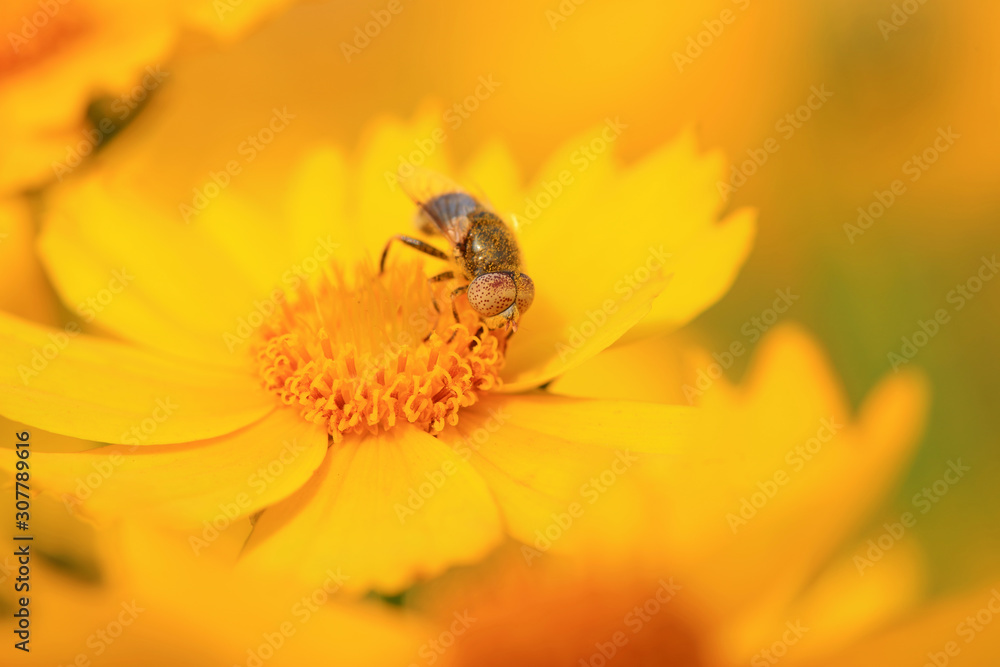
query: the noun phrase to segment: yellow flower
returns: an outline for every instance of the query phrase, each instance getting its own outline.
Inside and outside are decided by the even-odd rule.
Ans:
[[[859,570],[854,557],[855,529],[887,491],[919,439],[926,399],[926,383],[917,374],[889,376],[873,389],[853,419],[825,359],[813,341],[795,327],[777,329],[764,339],[743,383],[736,388],[720,377],[704,394],[702,407],[719,426],[717,438],[675,442],[632,474],[643,476],[645,491],[636,499],[636,487],[612,487],[585,511],[615,517],[624,529],[592,535],[569,555],[546,553],[545,539],[556,539],[554,514],[539,518],[537,538],[526,545],[512,544],[476,568],[457,570],[414,590],[405,600],[435,615],[466,608],[477,620],[477,628],[460,638],[454,651],[459,665],[629,665],[662,664],[696,667],[776,664],[819,665],[914,605],[922,584],[923,566],[911,539],[899,539],[872,567]],[[625,386],[636,379],[604,373],[599,357],[574,372],[602,377],[605,384]],[[644,354],[630,359],[637,369],[648,356]],[[628,370],[620,350],[611,351]],[[538,469],[551,470],[540,457]]]
[[[18,655],[13,664],[123,666],[186,665],[210,667],[221,665],[261,666],[336,664],[363,667],[409,664],[415,660],[421,645],[441,630],[381,604],[337,598],[347,576],[335,569],[314,588],[303,591],[289,589],[282,577],[237,577],[222,559],[195,555],[181,539],[135,525],[128,525],[119,530],[95,533],[100,555],[84,570],[79,564],[45,558],[35,542],[32,548],[29,652],[23,655],[6,646],[7,655]],[[12,614],[19,608],[11,585],[5,585],[0,600]]]
[[[227,40],[243,31],[271,7],[285,5],[287,0],[259,0],[231,3],[224,0],[186,0],[177,4],[158,0],[137,3],[120,0],[6,0],[0,8],[0,33],[5,43],[0,52],[0,160],[0,194],[37,186],[72,172],[110,133],[110,125],[89,127],[84,124],[87,106],[95,96],[109,96],[109,120],[116,124],[130,118],[140,106],[171,74],[163,68],[182,25],[190,25]]]
[[[88,175],[54,192],[41,248],[50,276],[68,305],[122,341],[48,330],[7,316],[0,318],[2,411],[9,417],[36,427],[115,445],[82,454],[38,455],[37,483],[93,515],[160,512],[189,526],[264,512],[257,521],[244,560],[248,568],[279,566],[313,583],[333,564],[351,574],[350,588],[396,591],[454,564],[478,560],[509,534],[526,540],[550,475],[583,481],[634,452],[657,451],[696,436],[699,416],[685,408],[556,398],[531,390],[609,346],[634,325],[663,329],[681,325],[721,296],[747,253],[754,215],[743,210],[717,225],[713,184],[722,163],[716,156],[700,157],[688,135],[624,169],[604,149],[548,200],[540,197],[573,163],[580,146],[597,146],[608,125],[569,142],[526,190],[508,154],[494,144],[473,160],[461,180],[479,184],[500,212],[520,214],[524,201],[538,202],[545,214],[522,216],[521,247],[538,292],[516,335],[507,341],[494,332],[473,340],[477,327],[467,311],[460,325],[436,316],[424,276],[448,267],[392,260],[384,277],[376,277],[370,260],[393,234],[408,231],[414,206],[393,186],[399,159],[436,130],[431,115],[408,127],[385,121],[375,127],[354,163],[334,149],[307,150],[291,169],[280,211],[266,211],[274,198],[244,199],[233,189],[196,188],[191,204],[159,206],[126,186],[144,149],[111,146]],[[85,482],[96,465],[112,472],[97,485]],[[451,174],[439,151],[427,163]],[[192,534],[192,546],[211,548],[203,532]]]

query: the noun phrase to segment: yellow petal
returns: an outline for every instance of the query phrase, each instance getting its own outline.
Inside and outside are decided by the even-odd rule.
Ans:
[[[537,286],[562,299],[572,299],[591,284],[607,290],[625,291],[631,281],[641,283],[651,271],[672,278],[649,318],[648,327],[662,329],[683,324],[720,297],[746,257],[753,239],[754,213],[740,210],[718,226],[715,221],[722,204],[714,187],[722,172],[723,161],[716,154],[700,155],[690,132],[651,153],[633,166],[621,167],[613,159],[615,132],[627,132],[627,127],[619,130],[617,119],[609,119],[604,125],[570,141],[551,158],[527,197],[535,206],[524,204],[522,242],[529,270]]]
[[[0,313],[0,411],[8,418],[59,434],[113,444],[144,445],[187,442],[226,434],[255,421],[274,409],[274,399],[261,389],[252,375],[187,363],[79,333],[75,328],[62,330],[43,327]]]
[[[323,580],[330,569],[341,569],[349,578],[345,586],[354,591],[368,590],[399,591],[417,579],[436,575],[449,566],[476,561],[499,543],[502,535],[497,509],[484,482],[470,465],[437,439],[411,428],[398,428],[378,437],[350,438],[332,448],[310,482],[294,496],[266,510],[256,523],[242,564],[251,571],[278,569],[312,585]]]
[[[58,320],[58,307],[56,298],[46,278],[36,253],[32,214],[27,198],[12,197],[0,200],[0,309],[31,320],[48,324],[56,324]]]
[[[487,141],[476,153],[465,166],[460,182],[473,189],[473,193],[484,197],[489,205],[498,211],[515,213],[509,220],[516,231],[522,221],[517,217],[516,212],[521,211],[525,204],[521,171],[516,159],[505,143],[498,140]]]
[[[90,515],[142,515],[148,517],[163,517],[189,525],[199,525],[204,521],[229,524],[239,517],[251,514],[288,496],[305,484],[322,460],[326,450],[327,436],[325,430],[298,418],[293,410],[279,409],[261,420],[235,432],[216,438],[183,444],[142,447],[110,446],[74,454],[34,452],[33,457],[33,479],[39,488],[59,496],[69,509],[79,509]],[[13,471],[15,460],[4,458],[2,466]]]
[[[771,591],[761,597],[734,622],[726,621],[716,626],[711,644],[720,664],[746,664],[761,661],[760,651],[776,642],[788,629],[787,623],[798,623],[807,630],[807,638],[789,647],[787,658],[797,664],[811,664],[857,643],[875,631],[900,617],[915,606],[921,596],[926,573],[922,555],[912,541],[897,544],[879,563],[879,567],[860,576],[852,557],[841,557],[823,569],[790,606],[782,594]]]
[[[217,649],[215,665],[255,664],[249,653],[268,655],[266,632],[277,643],[274,633],[284,634],[284,640],[270,659],[260,661],[265,665],[310,665],[319,662],[360,667],[406,665],[413,661],[420,646],[441,631],[383,604],[349,601],[340,594],[348,582],[345,571],[335,567],[309,588],[296,587],[285,572],[241,576],[227,560],[210,559],[207,554],[195,554],[184,541],[170,539],[142,527],[129,524],[122,547],[142,598],[149,599],[152,609],[174,616],[173,625],[180,620],[189,630],[173,637],[173,642],[190,635]],[[172,639],[166,627],[161,626],[161,641]]]
[[[672,269],[672,278],[660,296],[656,300],[650,313],[641,324],[628,332],[620,343],[652,335],[671,331],[684,325],[724,296],[731,286],[751,249],[756,229],[756,213],[749,209],[740,209],[715,226],[703,231],[678,253]]]
[[[767,593],[789,600],[883,495],[908,458],[921,433],[927,398],[926,383],[920,375],[903,373],[886,378],[869,394],[857,418],[851,421],[846,401],[822,353],[808,336],[793,326],[775,329],[761,344],[743,385],[734,389],[720,379],[702,396],[702,404],[724,428],[724,436],[716,445],[714,465],[695,475],[678,475],[683,468],[676,461],[662,470],[664,555],[713,605],[730,612]],[[775,550],[783,554],[778,565],[774,560]],[[705,458],[705,453],[689,452],[692,457]]]
[[[648,314],[653,301],[663,288],[665,282],[654,277],[634,289],[628,288],[616,297],[610,287],[606,290],[582,288],[569,305],[556,294],[539,292],[536,279],[536,296],[531,311],[521,319],[517,334],[510,340],[502,373],[503,384],[499,390],[503,392],[518,392],[541,385],[553,378],[575,367],[610,346]]]
[[[811,663],[815,667],[880,667],[884,665],[913,665],[921,667],[928,665],[971,665],[980,666],[995,665],[1000,657],[1000,633],[996,625],[1000,611],[1000,581],[994,581],[969,592],[948,597],[931,603],[908,619],[834,656]]]
[[[185,0],[174,4],[174,8],[181,16],[185,23],[225,41],[234,41],[256,24],[274,16],[291,4],[293,0],[242,0],[238,3],[218,2],[207,0]]]
[[[414,221],[416,206],[399,184],[399,174],[416,167],[447,174],[451,171],[441,139],[444,134],[440,121],[440,113],[430,109],[419,110],[412,122],[403,124],[397,120],[383,117],[374,121],[369,125],[361,144],[357,166],[353,217],[356,221],[349,233],[357,252],[365,253],[377,259],[389,238],[396,234],[415,235],[417,231]],[[441,266],[438,272],[445,270],[447,266]],[[442,263],[435,260],[435,267]]]
[[[673,459],[684,448],[705,450],[710,442],[711,423],[702,420],[703,413],[691,408],[650,404],[564,398],[540,393],[515,396],[489,396],[463,412],[457,428],[443,431],[440,438],[471,463],[488,484],[499,505],[510,535],[540,551],[580,549],[583,544],[620,547],[626,553],[640,543],[649,526],[642,511],[643,503],[650,500],[636,484],[643,477],[637,472],[653,454]]]
[[[102,181],[95,179],[63,189],[52,203],[52,212],[39,243],[49,275],[65,301],[83,321],[93,322],[126,338],[176,354],[219,364],[238,365],[247,363],[241,344],[251,335],[267,310],[277,306],[267,299],[269,291],[254,288],[256,282],[242,271],[231,250],[215,242],[199,225],[184,225],[178,217],[171,218],[131,193],[107,188]]]
[[[98,564],[99,580],[84,582],[69,576],[51,560],[37,556],[32,561],[31,624],[30,664],[53,665],[90,664],[105,667],[145,667],[243,665],[293,666],[317,664],[318,659],[345,666],[368,667],[405,665],[415,660],[420,647],[442,630],[381,604],[364,602],[352,603],[337,599],[338,583],[333,577],[314,589],[295,589],[283,576],[244,578],[235,577],[230,563],[209,553],[195,553],[183,537],[166,534],[136,522],[125,525],[121,531],[99,533],[102,556]],[[0,591],[0,603],[13,610],[13,587]]]
[[[812,624],[810,640],[798,653],[801,659],[832,655],[839,649],[854,645],[875,629],[887,625],[915,606],[923,592],[926,566],[918,548],[911,543],[901,543],[883,559],[877,571],[867,572],[865,577],[859,577],[857,567],[852,558],[843,558],[826,568],[802,595],[793,608],[784,611],[785,620],[795,617],[809,618]],[[767,636],[775,636],[772,631]]]
[[[683,393],[684,377],[683,350],[691,345],[678,333],[667,338],[653,337],[613,346],[553,380],[545,389],[551,393],[567,396],[680,404],[688,403]]]

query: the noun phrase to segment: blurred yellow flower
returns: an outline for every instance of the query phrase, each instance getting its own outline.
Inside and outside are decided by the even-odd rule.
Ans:
[[[236,36],[273,7],[288,4],[287,0],[187,0],[177,3],[154,0],[137,3],[124,0],[6,0],[0,8],[0,32],[5,43],[0,53],[0,194],[39,186],[53,179],[61,180],[94,152],[120,122],[125,122],[169,77],[170,71],[163,68],[182,25],[189,25],[225,39]],[[109,96],[108,117],[94,128],[85,124],[87,103],[99,96]]]
[[[736,388],[721,377],[705,394],[702,409],[720,426],[717,437],[701,442],[674,442],[631,474],[644,478],[638,499],[635,486],[610,488],[587,512],[605,514],[626,527],[590,535],[568,555],[547,553],[545,539],[555,539],[562,509],[554,505],[516,537],[526,545],[512,544],[478,567],[456,571],[416,589],[406,601],[444,618],[455,609],[469,609],[478,624],[455,647],[458,665],[634,665],[659,664],[724,667],[748,664],[818,665],[914,606],[923,583],[923,565],[913,543],[899,541],[871,568],[862,572],[839,549],[854,543],[856,526],[885,494],[918,441],[926,406],[926,386],[919,374],[889,376],[873,390],[853,420],[825,359],[811,338],[795,328],[781,328],[765,337],[744,382]],[[570,374],[599,374],[606,386],[635,381],[603,373],[600,355]],[[548,475],[550,493],[560,487],[543,450],[536,458],[539,476]],[[669,382],[656,368],[647,375]],[[528,493],[511,487],[493,493]]]
[[[829,659],[815,663],[817,667],[849,665],[853,667],[875,667],[888,664],[900,664],[939,667],[950,665],[995,665],[1000,657],[1000,633],[996,624],[1000,619],[1000,582],[994,581],[975,589],[934,601],[894,626],[883,630],[839,652]]]
[[[433,318],[432,298],[418,265],[393,262],[379,281],[361,260],[405,227],[413,208],[392,181],[401,160],[420,161],[450,173],[441,151],[423,155],[418,148],[436,133],[432,115],[410,126],[384,121],[374,127],[354,166],[336,149],[309,150],[293,166],[280,226],[224,186],[240,172],[228,164],[186,202],[165,208],[116,184],[132,174],[128,158],[143,160],[142,147],[110,147],[87,175],[55,191],[40,247],[56,289],[84,321],[96,323],[129,343],[52,330],[0,316],[3,412],[34,427],[116,445],[80,454],[37,454],[36,482],[95,515],[160,512],[190,525],[220,517],[224,523],[263,511],[247,546],[246,567],[280,567],[313,584],[333,565],[351,573],[349,589],[394,591],[456,563],[477,561],[545,504],[507,490],[547,484],[550,472],[581,483],[596,472],[627,470],[641,453],[701,438],[699,413],[680,407],[564,399],[529,391],[596,354],[637,324],[662,331],[688,321],[724,293],[748,250],[753,231],[753,213],[741,210],[717,225],[713,183],[722,161],[698,155],[689,135],[624,169],[609,156],[613,121],[567,143],[552,159],[532,188],[523,189],[511,156],[495,145],[473,160],[463,180],[480,184],[499,211],[519,213],[521,248],[538,291],[534,304],[507,345],[493,332],[474,339],[475,324],[468,312],[460,324]],[[204,534],[190,537],[196,551],[211,544]],[[523,201],[546,211],[535,216]]]
[[[246,667],[331,664],[363,667],[410,664],[426,640],[437,632],[433,625],[372,602],[345,601],[337,596],[347,580],[345,573],[333,569],[313,590],[290,589],[282,577],[237,577],[221,559],[196,556],[179,538],[136,525],[126,525],[122,529],[98,533],[99,555],[96,571],[85,576],[63,563],[55,563],[36,554],[32,561],[30,652],[16,655],[14,664],[39,665],[90,665],[131,667],[240,665]],[[4,586],[0,602],[16,608],[10,586]]]

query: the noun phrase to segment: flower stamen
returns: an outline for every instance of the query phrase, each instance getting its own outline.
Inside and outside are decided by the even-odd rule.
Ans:
[[[437,293],[432,292],[419,264],[391,264],[380,277],[369,264],[361,264],[350,277],[339,266],[331,265],[316,281],[287,296],[275,316],[263,326],[253,348],[263,385],[288,406],[299,406],[300,414],[309,421],[324,425],[336,444],[348,433],[375,434],[406,422],[431,433],[440,432],[446,424],[457,424],[459,409],[475,404],[480,393],[499,387],[505,344],[503,332],[483,331],[478,315],[468,307],[459,306],[459,323],[439,313],[433,299],[447,298],[447,284],[436,283]]]

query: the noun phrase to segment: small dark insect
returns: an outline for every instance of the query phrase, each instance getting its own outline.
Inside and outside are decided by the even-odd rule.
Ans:
[[[453,263],[459,271],[459,277],[469,282],[451,292],[453,315],[458,322],[455,300],[464,293],[487,329],[507,328],[508,336],[516,332],[521,315],[531,306],[534,296],[534,285],[530,277],[523,272],[520,252],[513,232],[503,220],[487,206],[443,177],[429,172],[418,172],[418,176],[403,180],[404,189],[419,207],[416,220],[419,228],[427,234],[444,236],[451,245],[452,256],[421,240],[405,235],[396,235],[389,240],[381,256],[380,272],[384,270],[387,253],[393,241],[400,241],[424,253]],[[431,283],[456,278],[456,271],[446,271],[430,278]]]

